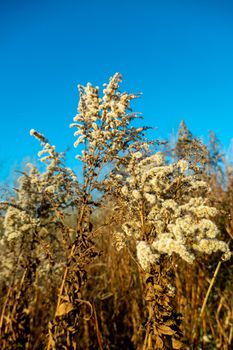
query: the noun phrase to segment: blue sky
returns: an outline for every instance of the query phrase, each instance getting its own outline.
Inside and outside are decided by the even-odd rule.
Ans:
[[[73,145],[74,138],[68,126],[76,112],[78,99],[77,84],[91,82],[96,85],[100,86],[117,71],[123,74],[122,90],[144,93],[134,105],[134,110],[142,112],[144,116],[144,124],[159,128],[154,133],[154,137],[168,137],[172,130],[177,130],[181,119],[184,119],[194,135],[206,137],[209,129],[215,131],[219,139],[227,148],[233,135],[233,40],[233,1],[184,0],[131,0],[96,0],[82,1],[78,0],[54,1],[0,0],[0,116],[1,120],[0,155],[1,177],[9,177],[12,168],[18,167],[28,157],[35,157],[39,149],[37,142],[29,135],[29,130],[33,128],[45,134],[47,138],[61,150]],[[69,160],[70,164],[75,164],[72,154]]]

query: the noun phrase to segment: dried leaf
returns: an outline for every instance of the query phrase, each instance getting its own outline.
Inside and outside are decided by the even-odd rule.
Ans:
[[[163,349],[163,340],[158,336],[156,336],[155,345],[156,349]]]
[[[183,343],[177,339],[173,338],[172,339],[172,345],[173,349],[180,349],[183,345]]]
[[[163,323],[165,324],[163,325],[169,326],[173,326],[175,324],[174,320],[170,319],[169,319]]]
[[[23,310],[23,314],[24,313],[28,315],[30,314],[30,309],[28,308],[24,308]]]
[[[171,312],[167,310],[164,310],[160,311],[160,314],[165,317],[168,317],[166,316],[170,317],[171,316]]]
[[[61,303],[57,310],[55,317],[56,316],[62,316],[67,314],[74,309],[73,304],[68,302],[63,302],[65,303]]]
[[[173,335],[177,332],[173,330],[168,326],[164,325],[159,325],[158,327],[158,331],[162,334],[169,335]]]
[[[154,289],[157,291],[162,292],[163,290],[163,289],[160,285],[156,284],[154,284]]]
[[[69,297],[66,295],[62,296],[60,296],[61,299],[65,301],[68,301],[69,303]]]

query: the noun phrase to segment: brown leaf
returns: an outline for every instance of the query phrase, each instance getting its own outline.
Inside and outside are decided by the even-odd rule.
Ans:
[[[164,325],[159,325],[158,327],[158,331],[162,334],[169,335],[173,335],[177,332],[173,330],[168,326]]]
[[[177,339],[173,338],[172,339],[172,345],[173,349],[180,349],[183,345],[183,343]]]
[[[156,336],[155,345],[157,350],[158,349],[163,349],[163,340],[158,336]]]
[[[156,291],[162,292],[163,290],[163,289],[160,285],[156,284],[153,285],[153,286]]]
[[[74,309],[73,304],[68,302],[63,302],[65,303],[61,303],[57,310],[55,317],[56,316],[62,316],[67,314]]]
[[[61,299],[65,301],[68,301],[69,303],[69,299],[68,295],[66,295],[62,296],[64,295],[60,296]]]
[[[165,324],[163,325],[169,326],[173,326],[175,324],[174,320],[170,319],[169,319],[163,323]]]
[[[152,301],[156,298],[155,297],[154,293],[152,289],[148,289],[146,293],[145,300],[148,301]]]

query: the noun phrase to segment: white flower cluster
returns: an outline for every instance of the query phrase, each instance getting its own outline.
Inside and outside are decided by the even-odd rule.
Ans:
[[[78,108],[78,113],[74,118],[74,122],[69,126],[77,129],[74,134],[77,138],[74,144],[75,147],[84,144],[82,154],[75,157],[84,162],[88,168],[99,167],[114,160],[120,152],[124,152],[130,144],[135,143],[139,138],[145,128],[128,127],[132,120],[138,117],[136,114],[127,114],[131,100],[137,97],[136,95],[118,92],[119,84],[121,81],[121,75],[117,72],[110,80],[103,91],[103,97],[99,98],[99,87],[93,87],[89,82],[86,87],[82,86],[78,86],[80,97]]]
[[[159,254],[157,254],[153,253],[151,247],[147,242],[143,241],[138,241],[136,246],[137,254],[137,258],[139,263],[142,268],[142,269],[147,270],[150,265],[155,263],[159,258]]]
[[[212,219],[217,213],[216,209],[208,205],[207,196],[209,189],[208,184],[195,174],[194,174],[185,160],[181,160],[176,163],[170,164],[166,164],[163,154],[159,152],[151,156],[143,158],[141,152],[134,152],[126,170],[127,177],[124,185],[121,190],[122,197],[129,209],[128,215],[129,219],[122,227],[122,231],[126,233],[125,226],[128,230],[127,235],[133,236],[137,242],[137,254],[139,262],[144,269],[147,269],[154,259],[158,259],[158,254],[169,254],[176,253],[184,260],[189,263],[193,262],[198,252],[210,254],[219,250],[224,253],[223,259],[229,259],[231,255],[227,244],[217,239],[219,231]],[[150,232],[145,234],[145,227],[150,227]],[[134,225],[129,224],[130,220],[134,221]],[[137,225],[135,225],[135,218],[137,218]]]
[[[10,206],[7,210],[4,220],[3,224],[4,230],[4,235],[8,242],[13,241],[16,239],[22,238],[23,235],[30,235],[34,229],[35,229],[38,224],[39,220],[31,217],[24,211],[22,211],[14,207]]]
[[[53,202],[57,207],[62,206],[68,206],[71,201],[75,199],[75,194],[78,190],[78,185],[76,176],[72,170],[63,165],[63,161],[64,153],[57,153],[55,146],[50,145],[43,135],[32,129],[29,133],[36,137],[41,142],[42,150],[38,152],[38,156],[41,162],[46,165],[46,169],[44,172],[40,173],[36,167],[30,163],[26,165],[30,168],[29,176],[24,175],[18,180],[21,184],[21,190],[25,187],[28,193],[28,186],[30,185],[32,189],[34,188],[30,194],[31,198],[34,202],[38,200],[42,201],[42,197],[46,196],[50,196]],[[25,193],[21,194],[24,198]],[[23,186],[23,182],[25,182],[25,186]],[[35,198],[39,196],[41,198]]]
[[[50,145],[43,135],[33,130],[29,133],[36,137],[41,143],[43,148],[39,153],[40,160],[46,165],[45,171],[40,171],[31,163],[27,164],[28,171],[25,171],[18,180],[18,188],[15,188],[16,195],[11,202],[6,203],[7,207],[4,218],[3,224],[4,232],[0,243],[4,248],[4,258],[0,262],[1,276],[7,271],[10,275],[9,266],[13,268],[17,258],[26,259],[28,255],[33,254],[34,258],[38,258],[41,262],[40,267],[42,270],[49,265],[44,248],[49,245],[49,249],[54,251],[55,247],[58,261],[62,253],[62,249],[59,253],[59,233],[61,230],[61,222],[57,212],[71,206],[73,201],[77,200],[77,195],[79,190],[76,178],[74,174],[70,169],[63,166],[62,161],[62,154],[57,153],[54,146]],[[50,237],[54,235],[57,235],[55,240]],[[35,249],[34,253],[30,252],[31,249]]]

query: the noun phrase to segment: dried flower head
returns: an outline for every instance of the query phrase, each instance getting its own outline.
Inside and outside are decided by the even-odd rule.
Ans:
[[[208,184],[189,168],[187,160],[180,160],[176,163],[167,164],[162,154],[159,152],[151,156],[143,157],[133,154],[125,170],[126,177],[125,182],[121,189],[122,199],[128,209],[128,215],[131,220],[137,221],[141,229],[137,230],[135,239],[145,243],[140,246],[144,247],[143,254],[143,266],[146,267],[145,261],[151,261],[151,254],[165,254],[170,255],[174,253],[178,254],[182,259],[189,263],[193,262],[198,253],[202,253],[211,254],[219,250],[225,254],[224,257],[230,257],[230,252],[227,244],[217,239],[219,231],[216,225],[212,220],[217,214],[217,210],[209,205],[206,196],[209,190]],[[128,227],[132,237],[134,232],[132,228]],[[148,260],[144,257],[148,252]],[[126,235],[130,235],[128,231]]]

